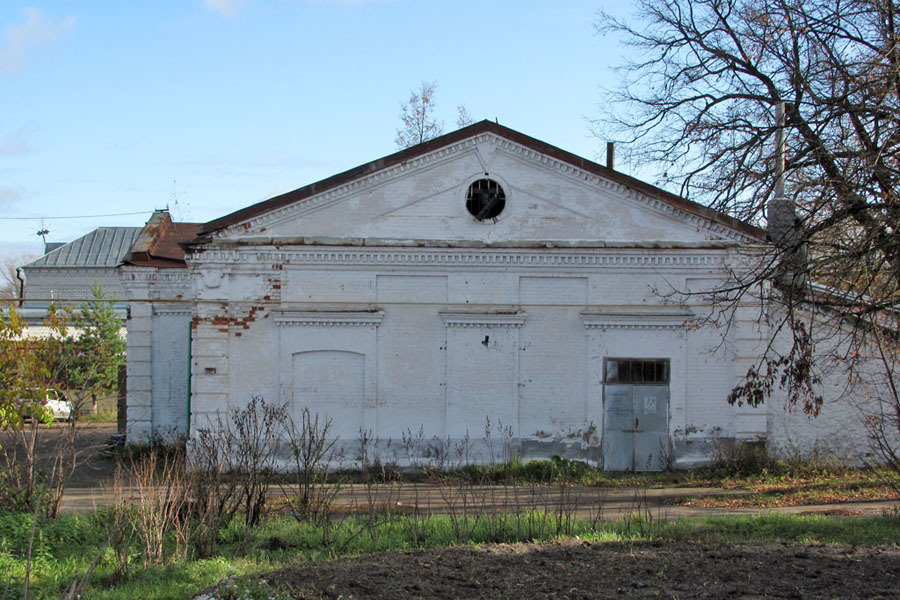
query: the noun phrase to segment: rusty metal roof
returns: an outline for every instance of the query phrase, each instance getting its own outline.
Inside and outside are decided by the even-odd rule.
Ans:
[[[123,262],[130,265],[166,268],[186,268],[183,249],[178,245],[183,242],[189,242],[195,238],[202,224],[197,223],[179,222],[173,222],[168,210],[156,210],[140,232],[130,250],[123,258]]]
[[[217,231],[342,185],[353,180],[480,134],[489,132],[584,170],[616,182],[685,211],[763,241],[767,240],[764,230],[745,222],[594,162],[494,122],[484,120],[463,128],[300,188],[244,208],[201,225],[198,242],[202,244],[209,235]]]
[[[27,269],[38,268],[115,267],[121,263],[141,231],[141,227],[102,227],[94,230],[84,236],[51,251],[23,267]]]

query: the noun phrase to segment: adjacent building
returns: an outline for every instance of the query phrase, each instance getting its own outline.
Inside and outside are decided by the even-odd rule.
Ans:
[[[92,287],[99,284],[107,298],[123,298],[121,282],[117,269],[141,231],[141,227],[101,227],[69,243],[47,245],[47,252],[39,258],[21,267],[25,275],[25,307],[46,306],[51,303],[68,304],[93,298]]]

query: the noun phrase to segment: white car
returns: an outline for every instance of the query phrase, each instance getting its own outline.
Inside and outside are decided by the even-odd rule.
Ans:
[[[70,420],[73,416],[72,405],[65,395],[52,388],[45,389],[27,389],[29,396],[26,398],[19,398],[18,401],[22,415],[27,418],[33,417],[36,412],[37,405],[43,406],[50,411],[54,420]]]

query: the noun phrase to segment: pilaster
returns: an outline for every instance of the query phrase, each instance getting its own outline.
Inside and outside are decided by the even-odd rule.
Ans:
[[[128,420],[126,427],[126,437],[131,444],[148,441],[153,435],[152,410],[152,310],[150,303],[137,302],[130,305],[130,316],[127,322],[126,353],[127,395],[126,399]]]
[[[215,426],[228,408],[229,374],[228,348],[229,342],[229,319],[227,303],[204,303],[196,306],[192,323],[191,390],[191,413],[190,426],[192,438],[194,431]]]

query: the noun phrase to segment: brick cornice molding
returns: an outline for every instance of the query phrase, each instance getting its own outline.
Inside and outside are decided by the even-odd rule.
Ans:
[[[153,314],[159,316],[193,316],[193,309],[189,306],[176,306],[154,305],[152,309]]]
[[[218,268],[226,270],[238,265],[252,269],[256,266],[263,272],[271,272],[271,265],[289,264],[295,266],[436,267],[444,268],[465,267],[541,269],[592,269],[601,268],[639,270],[657,270],[661,268],[677,268],[702,270],[721,269],[729,259],[727,251],[712,252],[708,249],[580,249],[432,248],[317,246],[301,246],[294,249],[249,246],[250,247],[212,249],[190,257],[191,272]]]
[[[501,313],[502,312],[479,312],[457,311],[440,311],[440,317],[448,328],[521,328],[526,320],[526,313],[522,311]]]
[[[119,267],[120,280],[125,284],[136,283],[185,283],[191,281],[192,275],[185,269],[160,269],[144,267]]]
[[[274,321],[280,327],[293,326],[328,327],[377,327],[383,319],[384,311],[302,311],[285,309],[274,312]]]
[[[678,307],[671,309],[667,307],[659,307],[655,309],[636,310],[624,308],[620,309],[590,310],[584,311],[580,314],[583,326],[588,330],[597,329],[601,330],[610,329],[685,329],[691,326],[695,319],[695,315],[688,310]]]

